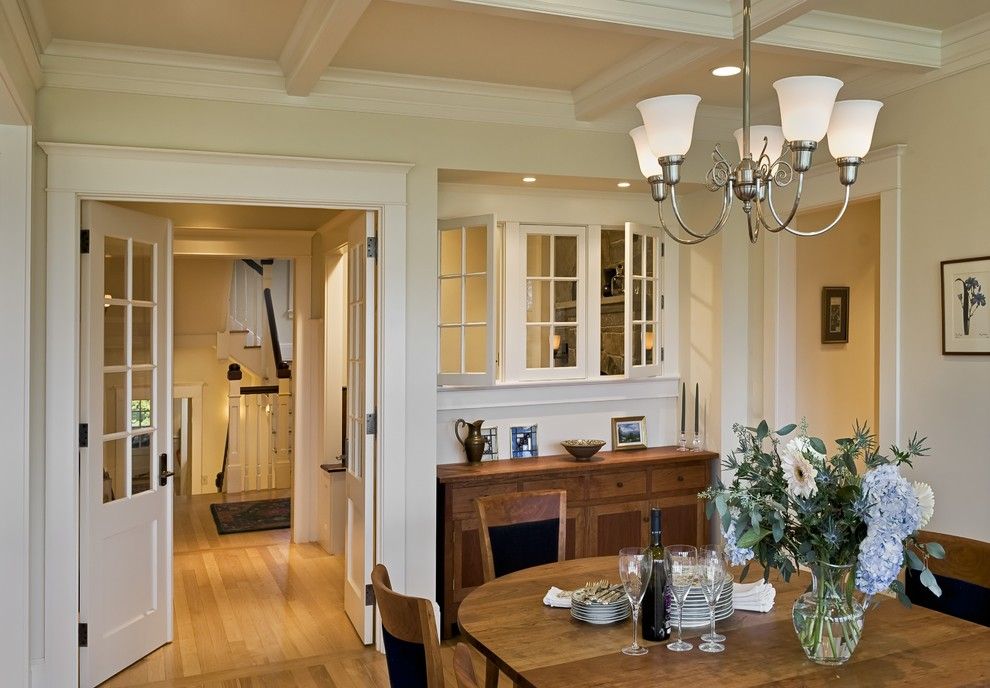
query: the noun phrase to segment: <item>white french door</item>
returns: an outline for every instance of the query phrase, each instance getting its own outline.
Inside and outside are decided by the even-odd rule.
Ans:
[[[661,316],[663,285],[663,248],[661,228],[627,222],[625,228],[625,321],[631,329],[625,339],[625,365],[627,377],[650,377],[660,375],[662,370],[663,352],[662,320]]]
[[[346,503],[344,608],[364,644],[373,643],[373,600],[370,593],[371,573],[374,563],[375,506],[374,502],[376,418],[376,306],[375,213],[367,212],[363,223],[355,222],[349,233],[347,284],[348,331],[347,336],[347,465],[345,477]]]
[[[80,623],[86,625],[86,643],[79,649],[80,686],[91,688],[172,639],[172,487],[169,482],[172,397],[170,349],[171,323],[170,287],[171,221],[94,201],[82,203],[82,224],[90,245],[81,260],[81,301],[80,458]]]

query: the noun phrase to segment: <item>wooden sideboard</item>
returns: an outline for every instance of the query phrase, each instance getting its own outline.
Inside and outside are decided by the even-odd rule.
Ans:
[[[567,559],[616,554],[623,547],[647,544],[650,506],[660,506],[663,511],[664,543],[703,544],[709,541],[704,505],[696,494],[708,486],[719,455],[709,452],[678,452],[673,446],[631,451],[599,453],[589,462],[578,462],[568,455],[438,466],[438,536],[437,596],[442,616],[441,634],[446,638],[454,633],[458,608],[464,597],[483,582],[478,520],[474,500],[480,496],[541,489],[563,489],[567,491]]]

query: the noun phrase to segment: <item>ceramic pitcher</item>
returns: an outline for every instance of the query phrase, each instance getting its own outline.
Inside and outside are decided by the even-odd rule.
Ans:
[[[477,420],[473,422],[468,422],[462,419],[458,419],[455,423],[455,435],[464,448],[467,458],[469,462],[481,462],[484,451],[486,442],[484,436],[480,433],[484,420]],[[462,438],[460,431],[461,426],[467,427],[467,434]]]

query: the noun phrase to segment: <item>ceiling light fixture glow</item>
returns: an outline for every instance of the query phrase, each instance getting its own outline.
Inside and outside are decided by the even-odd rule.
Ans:
[[[536,182],[536,178],[531,176],[526,176],[528,177],[523,177],[522,180],[525,183],[532,183]]]
[[[724,77],[734,76],[740,74],[742,70],[740,67],[731,65],[713,68],[711,72],[713,76]]]
[[[618,182],[617,185],[618,188],[624,188],[622,189],[628,188],[631,186],[630,182],[624,181],[622,182]]]
[[[751,242],[755,244],[762,229],[774,234],[784,231],[797,236],[817,236],[833,229],[845,213],[860,166],[871,145],[877,115],[883,103],[873,100],[835,101],[843,82],[828,76],[789,76],[773,82],[778,98],[781,126],[751,126],[751,0],[743,0],[743,79],[742,128],[735,132],[741,160],[731,164],[716,144],[712,156],[713,162],[704,179],[707,189],[723,196],[722,210],[710,228],[700,230],[684,224],[676,193],[683,163],[691,145],[699,95],[678,94],[649,98],[636,104],[645,124],[630,131],[640,167],[650,186],[652,199],[657,203],[660,227],[671,239],[692,246],[716,235],[726,226],[734,199],[741,201]],[[839,182],[844,189],[844,199],[835,219],[828,225],[805,232],[790,226],[797,214],[801,201],[805,174],[811,169],[813,154],[827,135],[830,154],[835,158]],[[788,187],[795,180],[796,191],[790,208],[778,213],[772,198],[774,188]],[[677,230],[669,229],[664,211],[664,202],[669,195]]]

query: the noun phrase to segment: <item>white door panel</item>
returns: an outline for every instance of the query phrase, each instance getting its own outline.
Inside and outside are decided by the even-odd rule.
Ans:
[[[356,223],[351,228],[349,236],[347,283],[348,323],[347,346],[347,399],[348,449],[345,482],[346,504],[344,607],[362,642],[369,645],[373,640],[373,606],[367,593],[374,560],[374,511],[375,433],[368,431],[368,417],[375,412],[375,377],[376,343],[375,290],[376,261],[368,256],[368,245],[375,235],[375,214],[367,212],[364,223]]]
[[[80,421],[88,426],[87,446],[80,449],[80,622],[88,625],[88,644],[80,649],[80,686],[93,687],[172,639],[172,561],[172,487],[167,478],[162,486],[161,473],[172,469],[170,455],[172,392],[169,342],[171,335],[170,284],[171,249],[169,220],[87,200],[82,207],[83,226],[89,230],[89,253],[82,257]]]

